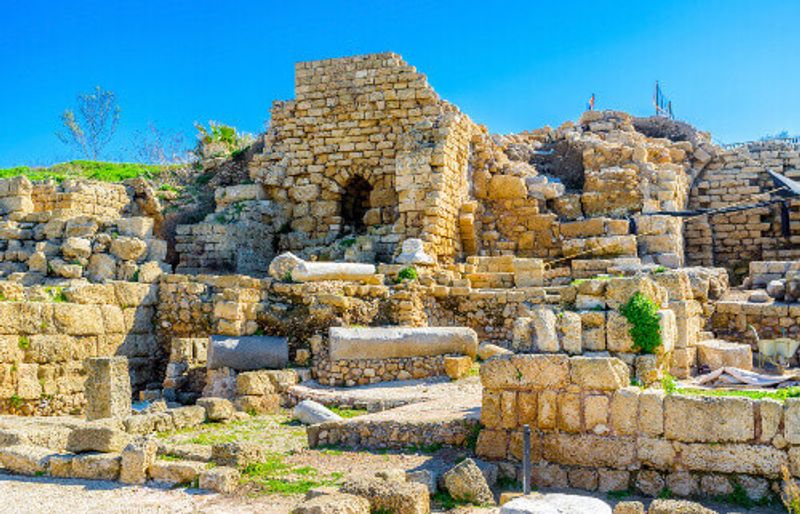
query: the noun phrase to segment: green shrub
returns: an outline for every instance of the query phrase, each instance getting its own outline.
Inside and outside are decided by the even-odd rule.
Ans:
[[[661,379],[661,384],[663,389],[667,395],[672,395],[677,389],[677,383],[675,378],[669,373],[665,373]]]
[[[627,320],[631,326],[629,333],[633,339],[634,347],[642,353],[651,354],[662,344],[658,314],[659,308],[654,302],[639,292],[637,292],[620,308],[620,312]]]
[[[18,343],[19,348],[23,350],[26,350],[30,348],[30,341],[29,337],[22,335],[24,336],[19,336]]]
[[[413,266],[409,266],[404,268],[400,270],[397,276],[397,282],[412,281],[418,279],[418,274],[416,270]]]

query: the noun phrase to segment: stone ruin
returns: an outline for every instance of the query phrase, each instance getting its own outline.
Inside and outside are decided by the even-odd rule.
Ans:
[[[792,226],[799,202],[788,199],[789,225],[776,204],[725,214],[677,215],[681,211],[767,201],[772,186],[766,169],[800,177],[800,147],[770,141],[722,149],[707,134],[672,119],[634,117],[617,111],[585,112],[578,121],[510,135],[494,135],[436,94],[424,75],[392,53],[297,63],[294,100],[274,102],[268,130],[246,158],[250,180],[215,190],[215,210],[197,223],[178,225],[170,234],[156,193],[144,179],[114,185],[74,180],[34,183],[21,176],[0,182],[0,412],[21,415],[77,415],[120,419],[127,435],[229,418],[231,410],[267,412],[296,401],[290,390],[298,381],[313,379],[323,386],[353,386],[448,375],[455,379],[468,375],[476,355],[485,360],[480,372],[484,390],[477,454],[518,468],[521,424],[535,429],[535,483],[593,489],[635,487],[652,494],[665,484],[678,494],[725,494],[730,475],[770,486],[784,463],[800,475],[800,419],[796,405],[737,399],[685,399],[629,386],[657,384],[668,373],[680,379],[729,366],[749,369],[768,339],[799,337],[800,226]],[[656,304],[662,344],[654,354],[641,353],[619,308],[638,293]],[[134,481],[167,472],[152,464],[151,450],[94,444],[85,447],[108,453],[103,476],[125,476],[135,466]],[[399,446],[388,428],[380,441],[336,424],[308,429],[311,442]],[[0,454],[0,464],[13,470],[45,472],[45,450],[21,451],[17,440],[13,449]],[[126,384],[138,399],[195,404],[161,413],[129,415]],[[468,437],[464,424],[454,421],[440,432],[443,443],[463,446]],[[411,430],[402,441],[440,436]],[[68,433],[52,450],[70,449]],[[106,441],[124,440],[118,432],[103,433]],[[796,347],[782,365],[797,365]]]

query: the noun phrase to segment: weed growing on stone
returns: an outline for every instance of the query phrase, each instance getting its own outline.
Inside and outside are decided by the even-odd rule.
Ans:
[[[800,397],[800,386],[794,386],[773,390],[758,390],[736,389],[725,390],[713,389],[686,388],[680,387],[675,392],[685,395],[702,396],[729,396],[750,398],[754,400],[767,399],[772,399],[780,401],[784,401],[788,398]]]
[[[18,343],[19,348],[23,350],[26,350],[30,348],[30,340],[28,336],[19,336]]]
[[[397,277],[396,282],[399,283],[416,280],[418,277],[417,271],[413,266],[409,266],[404,268],[399,271]]]
[[[620,309],[620,313],[627,319],[631,326],[629,331],[635,347],[643,353],[648,354],[655,353],[656,349],[662,344],[660,329],[658,312],[659,308],[653,301],[637,291]]]

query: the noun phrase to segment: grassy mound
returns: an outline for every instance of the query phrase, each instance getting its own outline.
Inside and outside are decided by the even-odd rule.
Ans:
[[[133,163],[117,163],[77,160],[46,167],[33,167],[23,166],[0,169],[0,178],[8,178],[20,175],[26,175],[31,181],[52,180],[60,182],[68,178],[82,178],[107,182],[120,182],[131,178],[142,177],[150,179],[156,179],[166,171],[182,167],[178,165],[153,165]]]

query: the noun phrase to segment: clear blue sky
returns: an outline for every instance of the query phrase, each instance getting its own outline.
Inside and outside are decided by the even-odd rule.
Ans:
[[[652,85],[657,78],[674,104],[676,116],[711,131],[718,140],[731,142],[783,131],[800,134],[800,2],[793,1],[531,1],[512,2],[407,0],[399,1],[353,1],[59,0],[0,0],[0,165],[45,164],[74,157],[54,136],[62,110],[72,105],[76,94],[98,85],[116,92],[122,109],[121,127],[109,157],[123,158],[131,135],[151,122],[169,132],[183,131],[191,141],[194,121],[220,120],[251,132],[262,132],[272,100],[293,98],[293,61],[392,50],[426,74],[434,88],[477,121],[488,125],[492,132],[513,132],[578,118],[591,92],[597,93],[597,108],[622,109],[638,115],[650,114]]]

